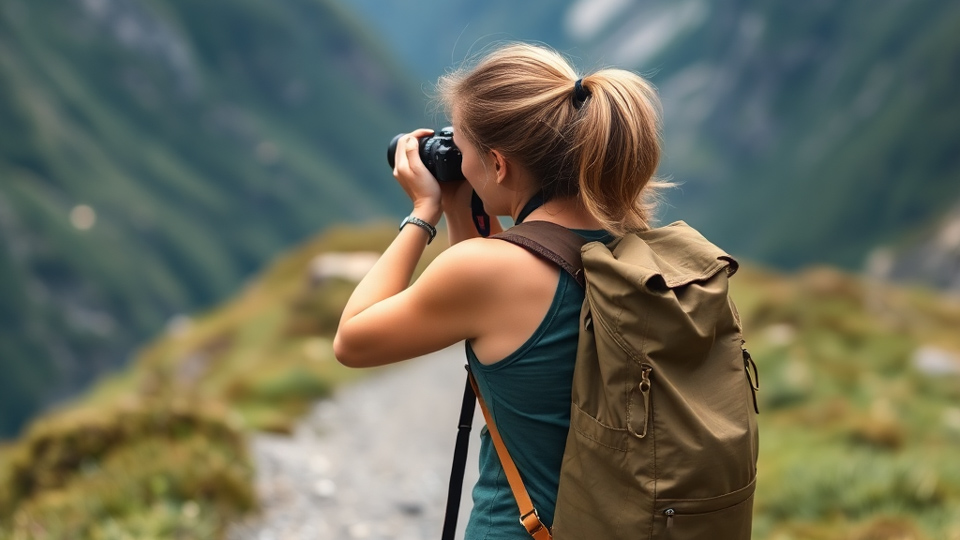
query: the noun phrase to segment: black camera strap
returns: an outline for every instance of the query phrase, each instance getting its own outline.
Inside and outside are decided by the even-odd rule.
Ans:
[[[454,540],[459,511],[464,475],[469,443],[469,436],[471,432],[476,402],[476,395],[470,382],[469,374],[469,366],[465,366],[468,371],[468,375],[463,398],[459,421],[453,461],[448,491],[445,516],[440,540]]]
[[[519,214],[515,222],[516,226],[520,224],[534,211],[545,203],[545,198],[542,192],[536,194],[528,201]]]
[[[490,235],[491,229],[490,217],[485,211],[483,203],[476,191],[474,189],[472,196],[471,205],[473,221],[477,231],[480,235],[480,236],[485,238]]]
[[[490,234],[491,228],[490,216],[486,213],[483,203],[478,194],[474,191],[472,195],[471,203],[472,215],[474,224],[480,236],[487,238]],[[542,192],[533,196],[525,205],[518,215],[515,224],[520,224],[534,211],[545,203],[545,198]]]

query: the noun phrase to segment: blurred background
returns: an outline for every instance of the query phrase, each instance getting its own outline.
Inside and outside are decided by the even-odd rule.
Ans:
[[[756,538],[960,539],[960,98],[960,4],[943,0],[825,2],[565,0],[555,2],[354,0],[2,0],[0,18],[0,440],[0,538],[215,537],[257,505],[246,438],[258,431],[288,433],[312,403],[352,376],[332,362],[329,338],[363,261],[387,246],[409,205],[384,162],[386,144],[398,131],[447,125],[428,103],[431,84],[447,69],[503,40],[541,41],[565,53],[583,73],[612,64],[647,76],[661,91],[665,118],[663,174],[680,185],[668,193],[660,223],[683,219],[744,262],[734,290],[761,373],[762,451],[755,523]]]

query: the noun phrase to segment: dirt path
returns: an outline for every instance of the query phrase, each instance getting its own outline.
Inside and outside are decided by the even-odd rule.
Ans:
[[[333,399],[319,402],[291,436],[256,435],[251,443],[257,468],[257,489],[261,507],[260,513],[230,527],[227,540],[347,539],[394,540],[439,539],[464,381],[462,345],[386,369],[340,391]],[[469,488],[476,479],[476,456],[482,419],[477,411],[471,436],[471,449],[458,527],[462,533],[471,502]]]

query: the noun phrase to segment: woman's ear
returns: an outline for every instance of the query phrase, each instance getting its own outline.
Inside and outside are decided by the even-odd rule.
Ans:
[[[495,176],[495,180],[498,185],[502,184],[506,178],[508,169],[508,163],[503,154],[496,150],[490,150],[494,167]]]

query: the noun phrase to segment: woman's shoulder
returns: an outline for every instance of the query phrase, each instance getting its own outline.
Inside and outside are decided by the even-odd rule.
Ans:
[[[558,272],[553,265],[531,253],[522,247],[494,238],[476,238],[462,241],[448,248],[435,259],[428,270],[433,278],[440,278],[463,287],[472,287],[478,293],[511,287],[511,285],[526,286],[554,275]]]
[[[524,248],[510,242],[494,238],[474,238],[457,243],[446,250],[441,257],[447,260],[447,264],[466,266],[477,269],[482,272],[484,267],[495,266],[499,269],[507,269],[513,267],[528,269],[536,263],[545,264],[540,258]]]

